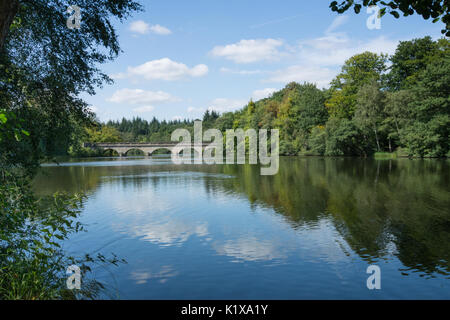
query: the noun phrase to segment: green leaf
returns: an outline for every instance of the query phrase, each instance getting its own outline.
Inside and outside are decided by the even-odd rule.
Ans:
[[[399,18],[399,13],[396,11],[392,11],[389,13],[395,17],[395,18]]]

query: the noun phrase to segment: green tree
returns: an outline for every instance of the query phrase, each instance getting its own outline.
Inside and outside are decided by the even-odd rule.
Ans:
[[[444,156],[450,151],[450,98],[449,94],[450,90],[450,54],[447,54],[444,58],[432,61],[418,76],[418,80],[415,86],[411,90],[414,96],[413,100],[409,105],[411,109],[412,117],[405,131],[404,142],[412,154],[423,156]]]
[[[324,155],[326,151],[326,130],[324,126],[317,126],[312,129],[309,138],[308,143],[311,151],[320,155]]]
[[[108,142],[112,143],[117,142],[121,142],[122,140],[120,133],[116,128],[107,126],[101,126],[100,131],[95,128],[86,128],[86,130],[88,137],[88,142],[99,143]]]
[[[387,56],[383,54],[379,55],[371,52],[363,52],[365,53],[355,55],[347,60],[343,66],[341,71],[331,83],[331,96],[326,103],[330,115],[334,117],[352,119],[355,110],[357,94],[358,90],[365,85],[374,82],[382,83],[382,73],[386,71],[386,66]]]
[[[384,111],[385,116],[382,122],[381,129],[386,133],[389,145],[389,151],[391,151],[401,144],[401,139],[403,130],[410,120],[411,118],[411,112],[408,106],[413,98],[412,94],[410,90],[399,90],[401,91],[386,92],[386,97]]]
[[[325,155],[332,156],[367,156],[369,152],[368,148],[361,142],[365,141],[357,127],[351,120],[335,118],[330,118],[326,125],[326,146]]]
[[[376,141],[377,151],[381,151],[380,144],[379,129],[383,119],[383,113],[385,100],[385,96],[377,83],[372,83],[362,87],[358,92],[357,97],[357,105],[353,119],[356,125],[364,132],[367,128],[373,132]]]
[[[82,11],[81,29],[68,29],[66,22],[69,16],[66,12],[67,6],[73,3],[51,0],[17,0],[12,2],[17,5],[8,7],[8,12],[1,12],[0,16],[6,14],[9,18],[1,22],[0,27],[6,28],[0,55],[0,102],[3,108],[12,111],[20,118],[25,119],[24,128],[31,133],[27,148],[23,146],[22,155],[28,150],[28,154],[25,158],[31,158],[40,155],[50,155],[59,153],[61,149],[68,149],[73,125],[86,125],[92,116],[87,105],[79,96],[82,91],[93,95],[97,86],[111,82],[108,76],[99,69],[99,65],[115,58],[120,51],[117,35],[112,23],[112,19],[123,20],[133,12],[141,9],[140,5],[132,0],[92,1],[85,0],[77,2]],[[4,0],[0,7],[5,8]]]
[[[0,299],[49,299],[87,297],[91,298],[95,292],[82,290],[79,296],[66,291],[64,285],[66,266],[75,263],[81,266],[83,274],[94,261],[88,254],[82,260],[69,257],[60,247],[58,242],[67,238],[69,234],[80,230],[80,225],[75,220],[81,205],[79,197],[56,195],[50,199],[36,199],[30,187],[30,181],[43,155],[51,155],[61,149],[67,150],[73,136],[74,128],[93,120],[93,115],[88,111],[86,103],[78,97],[81,92],[94,93],[94,88],[111,80],[97,67],[102,63],[114,59],[120,51],[115,30],[112,24],[113,19],[123,20],[131,13],[142,8],[136,2],[129,0],[82,0],[77,3],[83,9],[81,30],[68,29],[66,23],[68,2],[56,0],[0,0],[0,104],[2,108],[0,114]],[[91,286],[88,280],[84,287],[97,290],[100,286]],[[99,254],[97,262],[107,262],[105,258]],[[115,258],[109,262],[117,263]]]
[[[443,51],[448,50],[448,40],[444,39],[435,42],[428,36],[423,38],[400,42],[394,54],[390,59],[391,63],[390,71],[387,76],[388,80],[388,87],[392,90],[397,90],[410,88],[417,80],[418,74],[434,59],[435,59],[441,55]]]

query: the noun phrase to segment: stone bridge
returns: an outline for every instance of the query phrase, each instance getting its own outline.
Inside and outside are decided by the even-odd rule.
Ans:
[[[205,147],[209,145],[208,143],[196,144],[192,143],[192,144],[187,143],[185,146],[175,142],[176,143],[83,143],[84,147],[88,148],[92,148],[101,149],[105,151],[110,150],[116,151],[120,156],[126,156],[129,150],[138,150],[142,151],[146,155],[151,156],[154,151],[161,149],[165,149],[171,152],[175,151],[179,152],[186,149],[193,149],[194,153],[200,153]]]

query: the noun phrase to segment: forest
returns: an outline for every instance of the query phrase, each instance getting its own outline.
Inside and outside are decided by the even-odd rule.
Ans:
[[[429,37],[400,42],[393,56],[368,52],[355,55],[348,59],[342,67],[340,72],[331,82],[329,88],[320,90],[312,83],[290,83],[283,89],[262,100],[252,101],[238,111],[220,114],[213,110],[207,110],[202,118],[204,127],[220,129],[223,133],[226,129],[242,128],[267,129],[276,128],[280,129],[280,155],[312,155],[365,157],[384,152],[400,156],[419,157],[449,157],[450,111],[450,52],[449,41],[444,38],[434,41]],[[90,142],[170,142],[171,131],[181,127],[188,128],[193,127],[193,120],[159,121],[154,117],[150,122],[137,117],[130,120],[110,121],[87,127],[83,138]],[[74,144],[70,151],[73,155],[88,154],[82,150]]]

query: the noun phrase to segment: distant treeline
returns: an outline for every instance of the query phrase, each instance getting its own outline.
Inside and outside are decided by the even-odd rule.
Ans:
[[[329,89],[319,89],[313,84],[307,83],[301,84],[293,82],[270,97],[255,102],[251,101],[238,111],[219,114],[214,111],[206,111],[202,119],[204,127],[213,127],[222,130],[237,128],[276,128],[280,129],[280,153],[284,155],[313,154],[335,156],[345,155],[354,156],[369,156],[377,152],[398,152],[404,155],[426,157],[442,157],[449,156],[450,103],[450,55],[449,42],[446,38],[434,41],[429,37],[400,42],[394,55],[390,56],[368,52],[355,55],[346,61],[338,75],[332,80]],[[193,120],[173,121],[158,121],[155,117],[150,122],[137,117],[131,120],[111,121],[87,130],[89,140],[96,142],[116,141],[145,142],[170,141],[170,134],[177,128],[192,128]]]

